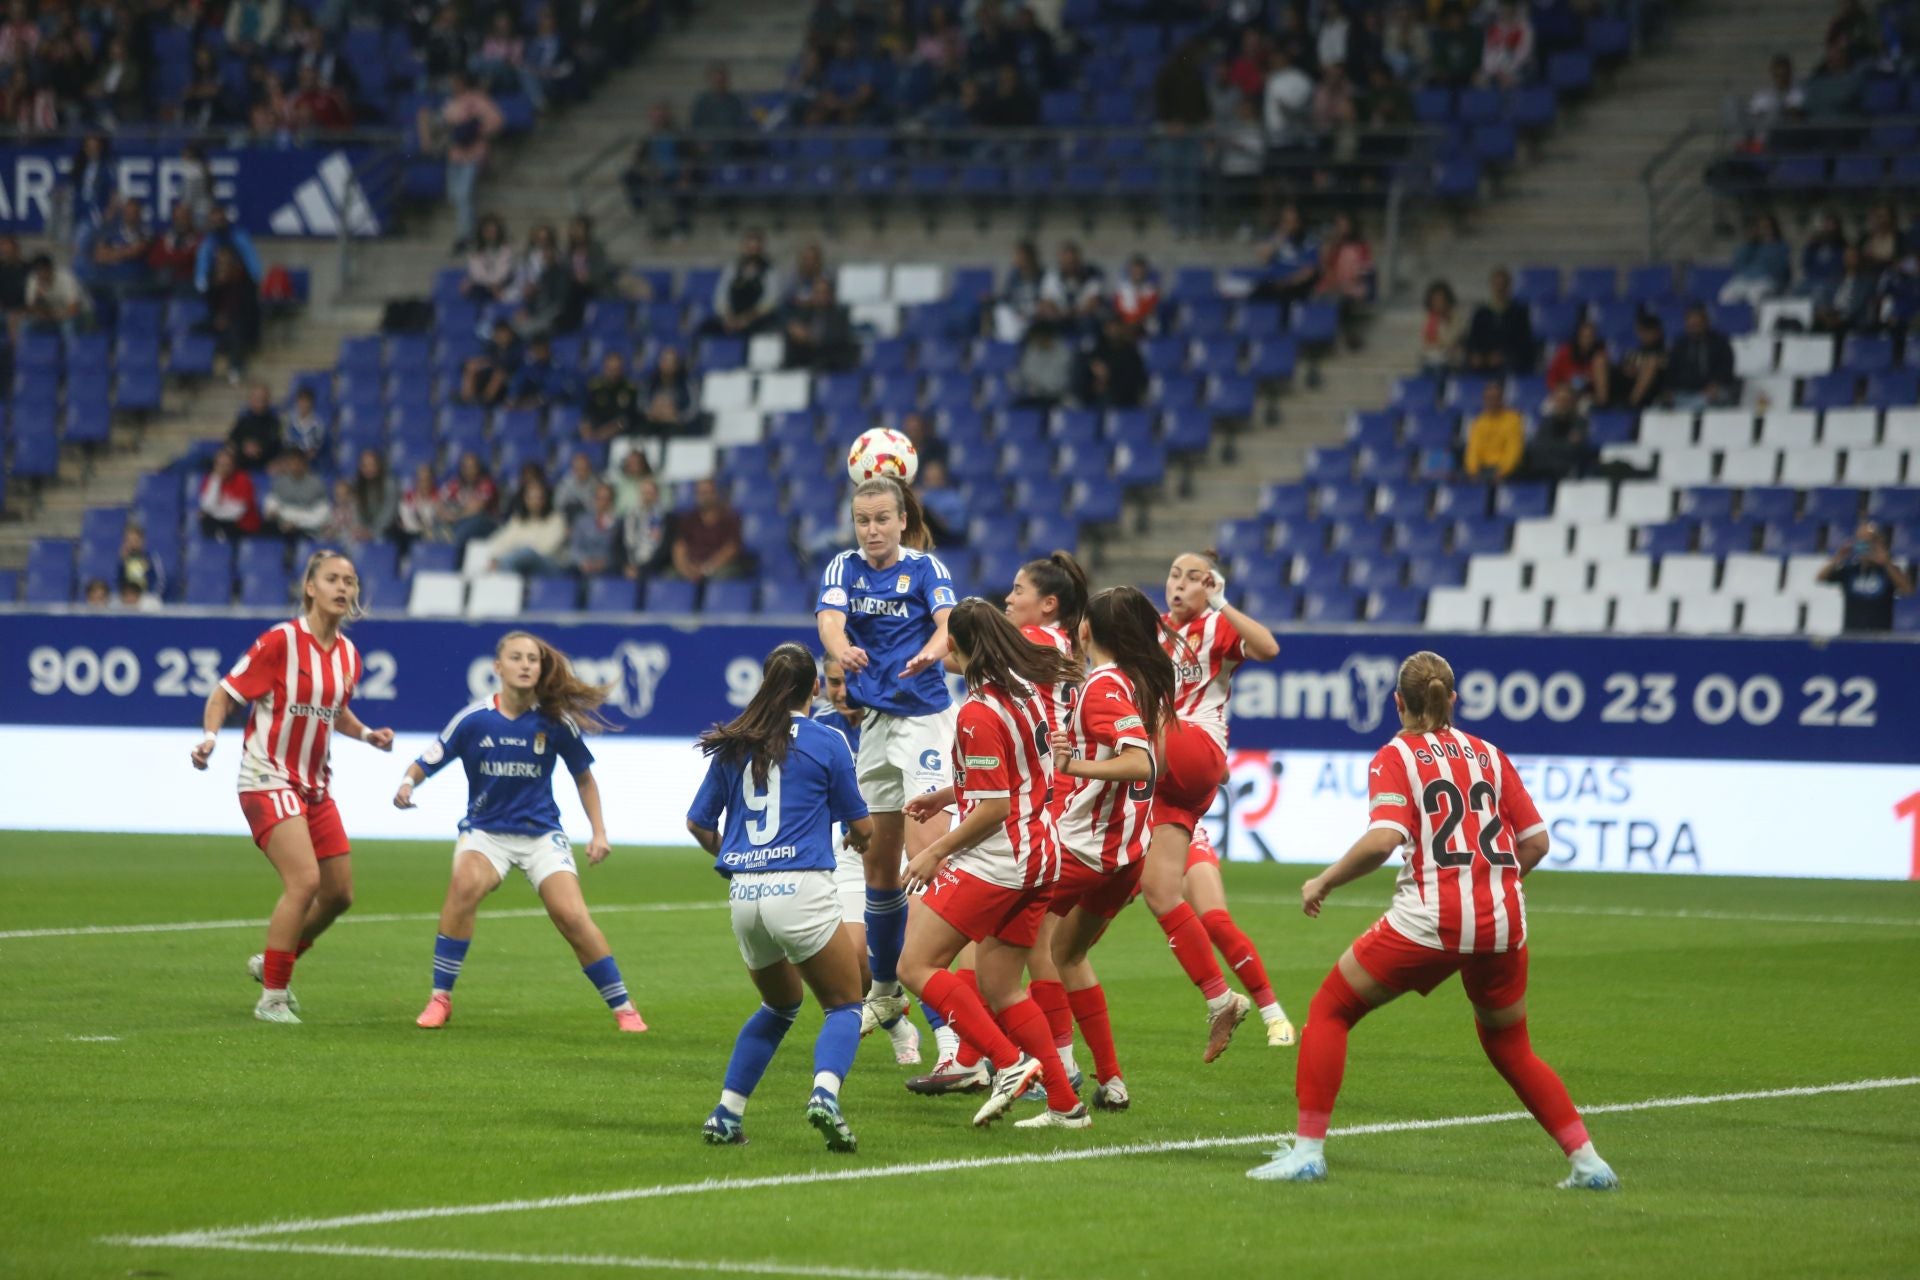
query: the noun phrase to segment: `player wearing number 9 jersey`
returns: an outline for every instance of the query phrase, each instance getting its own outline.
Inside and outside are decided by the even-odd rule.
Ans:
[[[1480,1042],[1491,1063],[1571,1160],[1563,1188],[1615,1190],[1619,1181],[1592,1146],[1584,1123],[1557,1074],[1532,1051],[1526,1023],[1527,945],[1522,881],[1551,847],[1546,826],[1508,758],[1496,747],[1453,727],[1454,679],[1450,666],[1437,654],[1421,651],[1401,664],[1395,697],[1404,730],[1375,756],[1369,770],[1370,828],[1340,860],[1302,886],[1303,910],[1316,918],[1329,892],[1377,869],[1398,849],[1406,854],[1390,911],[1345,951],[1312,1000],[1297,1067],[1297,1141],[1248,1174],[1263,1181],[1316,1181],[1326,1177],[1324,1142],[1344,1071],[1349,1032],[1369,1011],[1412,989],[1424,996],[1457,972],[1473,1008]]]
[[[288,989],[295,961],[352,902],[350,846],[329,791],[331,731],[391,750],[392,729],[367,729],[347,706],[362,670],[359,652],[341,629],[361,613],[353,561],[339,552],[322,549],[309,558],[303,579],[304,615],[263,632],[209,696],[203,711],[203,740],[190,756],[195,769],[206,770],[220,729],[235,706],[250,704],[238,785],[241,806],[256,842],[282,880],[283,889],[268,922],[266,950],[249,961],[249,970],[264,988],[254,1012],[261,1021],[298,1024],[297,1006]]]

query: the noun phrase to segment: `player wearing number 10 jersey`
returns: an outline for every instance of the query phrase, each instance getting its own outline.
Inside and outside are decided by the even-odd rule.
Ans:
[[[1423,651],[1410,656],[1400,668],[1395,699],[1404,730],[1374,757],[1369,772],[1370,828],[1337,863],[1302,886],[1303,910],[1315,918],[1330,891],[1372,872],[1404,846],[1406,856],[1390,911],[1346,950],[1312,999],[1297,1068],[1298,1140],[1248,1176],[1271,1181],[1318,1181],[1326,1176],[1324,1141],[1343,1074],[1350,1030],[1371,1010],[1412,989],[1424,996],[1457,971],[1472,1005],[1483,1050],[1529,1111],[1560,1145],[1573,1166],[1562,1187],[1610,1191],[1620,1184],[1594,1150],[1583,1121],[1556,1073],[1533,1053],[1527,1029],[1525,1001],[1528,959],[1522,879],[1549,851],[1547,828],[1509,759],[1497,748],[1452,726],[1454,672],[1440,655]]]

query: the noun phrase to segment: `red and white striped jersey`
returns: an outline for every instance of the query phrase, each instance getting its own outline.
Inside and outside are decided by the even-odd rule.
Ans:
[[[330,648],[321,647],[302,618],[277,625],[260,636],[223,679],[222,688],[237,701],[253,703],[245,731],[238,789],[241,793],[292,788],[310,802],[325,796],[330,776],[329,750],[332,724],[345,709],[362,673],[361,657],[352,642],[342,633]]]
[[[982,799],[1005,798],[1011,803],[1005,824],[978,844],[955,854],[950,864],[994,884],[1017,889],[1050,884],[1060,876],[1060,857],[1055,820],[1048,804],[1053,778],[1052,755],[1040,700],[1018,697],[990,683],[973,692],[958,712],[953,758],[956,801],[962,823]]]
[[[1176,707],[1180,720],[1203,729],[1224,751],[1228,744],[1228,707],[1233,673],[1247,657],[1239,633],[1219,610],[1210,610],[1178,625],[1170,614],[1162,614],[1162,623],[1167,633],[1163,643],[1176,668]]]
[[[1110,872],[1143,858],[1151,826],[1152,782],[1136,783],[1074,778],[1061,780],[1069,790],[1065,814],[1060,820],[1060,840],[1065,849],[1090,867]],[[1109,664],[1095,669],[1088,677],[1071,730],[1076,757],[1087,760],[1112,760],[1127,746],[1142,748],[1152,759],[1155,745],[1147,738],[1132,681],[1117,667]]]
[[[1450,727],[1424,734],[1400,733],[1374,756],[1369,773],[1371,829],[1390,829],[1407,841],[1388,920],[1410,940],[1435,949],[1471,953],[1503,952],[1518,949],[1525,943],[1525,912],[1516,844],[1546,827],[1506,754],[1480,739]]]
[[[1071,724],[1074,708],[1081,686],[1070,684],[1036,687],[1036,694],[1041,704],[1049,735]],[[1065,630],[1056,624],[1022,626],[1022,634],[1035,644],[1051,648],[1068,657],[1073,657],[1072,644]],[[1052,809],[1056,822],[1062,817],[1067,797],[1067,788],[1056,785]]]

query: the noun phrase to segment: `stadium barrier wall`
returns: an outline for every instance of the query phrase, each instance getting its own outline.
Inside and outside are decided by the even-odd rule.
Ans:
[[[1898,879],[1920,876],[1920,646],[1910,642],[1451,635],[1358,631],[1285,632],[1278,662],[1244,667],[1235,682],[1230,783],[1212,817],[1217,842],[1233,860],[1327,861],[1364,827],[1367,761],[1397,726],[1391,691],[1399,658],[1420,647],[1447,655],[1458,675],[1460,726],[1493,740],[1514,757],[1554,831],[1551,865],[1574,869]],[[273,615],[0,611],[0,766],[6,779],[3,824],[12,828],[242,833],[231,791],[240,735],[227,733],[208,775],[187,767],[203,697]],[[620,843],[686,844],[682,816],[703,771],[692,736],[743,706],[757,686],[760,657],[779,641],[814,642],[808,622],[625,625],[555,620],[534,627],[614,691],[609,707],[623,731],[594,741],[613,839]],[[445,775],[421,790],[421,811],[399,814],[388,803],[402,767],[459,708],[492,692],[491,649],[510,623],[368,619],[352,629],[366,669],[354,706],[365,722],[401,733],[391,759],[347,741],[335,749],[336,789],[352,833],[373,838],[450,835],[464,798],[463,780]]]

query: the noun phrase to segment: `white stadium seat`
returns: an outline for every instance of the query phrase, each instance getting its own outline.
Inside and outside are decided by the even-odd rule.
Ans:
[[[710,439],[694,440],[674,440],[667,442],[663,460],[656,469],[658,477],[663,484],[683,483],[710,477],[714,472],[717,462],[717,449]]]
[[[1826,637],[1835,636],[1841,633],[1844,607],[1841,591],[1835,587],[1828,587],[1820,594],[1809,597],[1806,602],[1807,607],[1805,629],[1808,634]]]
[[[700,405],[705,412],[716,413],[754,408],[754,375],[749,370],[727,370],[705,374],[702,379]]]
[[[466,602],[466,616],[478,618],[500,618],[516,616],[521,610],[524,598],[524,581],[517,573],[489,572],[475,576],[471,582]]]
[[[1592,591],[1598,595],[1626,597],[1647,592],[1651,586],[1653,565],[1652,559],[1641,554],[1596,561],[1593,568]]]
[[[408,607],[409,615],[419,617],[459,617],[463,612],[466,590],[466,582],[459,573],[423,570],[414,573]]]
[[[1624,482],[1617,488],[1615,516],[1617,521],[1628,525],[1663,522],[1671,518],[1673,511],[1673,494],[1669,486],[1656,480],[1636,482]]]
[[[1781,456],[1779,483],[1796,487],[1813,487],[1832,484],[1838,471],[1839,458],[1837,451],[1819,446],[1809,448],[1784,450]]]
[[[858,304],[849,308],[849,318],[854,328],[870,330],[874,337],[887,338],[898,336],[900,325],[900,309],[897,304],[882,301]]]
[[[1909,460],[1907,450],[1895,447],[1870,447],[1848,449],[1841,475],[1841,483],[1858,487],[1887,487],[1900,485]]]
[[[1425,626],[1430,630],[1472,632],[1481,631],[1486,601],[1481,593],[1468,588],[1440,587],[1428,592]]]
[[[938,264],[908,264],[896,264],[892,270],[890,300],[902,306],[927,304],[941,300],[945,292],[944,271]]]
[[[763,373],[758,380],[756,406],[760,412],[768,414],[803,411],[810,405],[811,376],[805,371]]]
[[[1678,610],[1674,629],[1679,633],[1694,635],[1717,635],[1731,633],[1735,628],[1735,599],[1725,595],[1706,595],[1696,596],[1682,595],[1678,601]]]
[[[1704,447],[1723,449],[1746,447],[1754,442],[1754,417],[1749,409],[1711,409],[1702,414],[1698,442]]]
[[[1601,446],[1601,459],[1606,462],[1620,462],[1640,469],[1657,470],[1661,450],[1654,445],[1643,443],[1625,443]],[[1684,444],[1670,447],[1685,449]]]
[[[1546,609],[1546,597],[1535,594],[1498,594],[1490,602],[1486,627],[1487,631],[1507,633],[1545,631]]]
[[[1777,595],[1780,589],[1782,563],[1780,557],[1749,553],[1736,553],[1726,557],[1723,564],[1720,590],[1724,593],[1742,597],[1755,597]]]
[[[1564,556],[1535,558],[1529,561],[1530,590],[1544,594],[1566,594],[1582,592],[1586,589],[1589,573],[1589,562],[1584,556]]]
[[[1616,598],[1614,604],[1613,630],[1620,633],[1645,634],[1667,633],[1671,629],[1673,606],[1672,598],[1664,594],[1638,594]]]
[[[1513,554],[1525,558],[1565,555],[1569,544],[1569,531],[1565,521],[1549,518],[1528,518],[1517,520],[1513,527],[1511,546]]]
[[[1692,410],[1647,410],[1640,415],[1639,440],[1657,446],[1684,445],[1694,442],[1696,415]]]
[[[1788,557],[1782,593],[1791,598],[1804,602],[1817,596],[1833,592],[1834,588],[1818,581],[1818,575],[1828,562],[1829,557],[1816,554],[1802,554]]]
[[[761,413],[750,410],[737,410],[712,415],[711,441],[719,447],[727,447],[759,443],[764,437],[764,419]]]
[[[776,371],[784,364],[786,342],[785,335],[778,333],[755,334],[749,341],[747,363],[749,369],[757,372]]]
[[[1574,552],[1584,558],[1590,560],[1624,557],[1630,553],[1632,526],[1621,522],[1576,525],[1573,532]]]
[[[888,267],[879,263],[846,263],[839,268],[836,285],[836,301],[849,307],[890,301],[888,288]]]
[[[1775,363],[1776,341],[1770,334],[1761,332],[1734,337],[1730,339],[1736,375],[1743,378],[1759,376],[1772,372]]]
[[[1777,448],[1807,447],[1815,444],[1817,417],[1812,411],[1791,409],[1772,409],[1762,416],[1760,436],[1763,444]]]
[[[1712,484],[1714,474],[1714,452],[1704,447],[1680,450],[1664,450],[1661,455],[1658,475],[1663,482],[1680,487]]]
[[[1704,595],[1714,593],[1718,565],[1715,557],[1704,554],[1687,553],[1665,556],[1660,559],[1658,569],[1660,592],[1671,596]]]
[[[1610,602],[1607,596],[1597,593],[1556,594],[1550,598],[1549,630],[1556,632],[1595,633],[1606,631],[1610,610]]]
[[[1835,341],[1830,335],[1789,335],[1782,338],[1776,365],[1776,372],[1797,377],[1818,376],[1829,372],[1833,369]]]
[[[1760,303],[1757,319],[1759,331],[1769,333],[1774,332],[1783,321],[1792,321],[1804,330],[1811,327],[1813,319],[1812,300],[1804,298],[1775,298]]]
[[[1734,487],[1761,486],[1773,484],[1778,471],[1778,451],[1770,448],[1753,448],[1753,449],[1729,451],[1722,456],[1719,478],[1721,484]]]
[[[1866,448],[1876,445],[1879,440],[1879,410],[1871,407],[1832,409],[1825,412],[1821,421],[1821,442],[1829,447],[1843,449]]]
[[[1740,632],[1753,635],[1795,635],[1801,632],[1802,605],[1799,600],[1776,595],[1745,597],[1741,603]]]
[[[1883,425],[1882,444],[1891,447],[1902,447],[1911,450],[1920,450],[1920,409],[1914,408],[1889,409],[1885,415]]]
[[[1469,589],[1483,595],[1520,592],[1523,588],[1522,560],[1506,555],[1473,555],[1468,562],[1465,582]]]
[[[1556,488],[1554,510],[1556,519],[1565,524],[1597,523],[1609,519],[1612,499],[1610,482],[1603,480],[1562,481]]]

